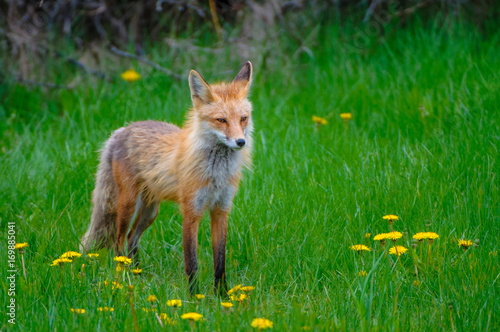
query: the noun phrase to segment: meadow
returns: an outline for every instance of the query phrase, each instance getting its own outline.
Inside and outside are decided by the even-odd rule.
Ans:
[[[113,130],[137,120],[154,119],[181,125],[191,102],[187,79],[176,80],[133,60],[121,59],[106,64],[108,80],[100,80],[50,58],[44,64],[45,79],[61,83],[77,78],[73,89],[52,89],[41,86],[25,86],[7,77],[0,86],[0,210],[2,241],[0,266],[7,271],[7,222],[16,222],[16,242],[29,245],[16,255],[16,325],[8,324],[9,317],[2,314],[2,330],[40,331],[53,330],[135,330],[135,318],[139,330],[252,330],[252,319],[263,318],[273,321],[273,330],[359,330],[500,331],[499,243],[500,207],[499,173],[500,123],[500,36],[497,26],[480,33],[473,25],[449,22],[423,23],[416,21],[403,28],[393,28],[388,37],[376,36],[362,49],[350,47],[349,36],[337,26],[316,27],[307,41],[308,52],[302,52],[286,37],[278,38],[272,51],[255,51],[251,59],[238,58],[230,44],[217,54],[199,49],[195,55],[173,50],[159,44],[146,49],[154,61],[181,73],[196,68],[208,82],[231,79],[247,59],[254,63],[252,94],[255,144],[253,170],[245,173],[230,216],[227,251],[228,285],[255,286],[244,300],[219,299],[213,293],[212,253],[208,217],[201,222],[199,240],[199,282],[204,299],[189,298],[184,271],[180,213],[176,204],[162,203],[158,218],[141,240],[141,275],[134,275],[128,267],[117,273],[113,253],[102,249],[94,259],[86,254],[60,266],[51,266],[65,251],[78,251],[79,241],[90,221],[90,202],[100,147]],[[393,230],[402,233],[398,240],[374,241],[373,236]],[[128,84],[119,75],[133,67],[142,79]],[[9,304],[8,283],[2,271],[0,302]],[[434,232],[440,237],[431,241],[411,239],[417,232]],[[203,320],[195,322],[180,318],[187,312],[201,313]],[[399,256],[388,253],[393,244],[409,249]],[[202,45],[212,38],[206,31],[196,35]],[[361,243],[371,250],[360,253],[351,247]],[[399,216],[391,225],[382,217],[389,214]],[[168,306],[171,299],[181,299],[182,307]],[[233,308],[222,308],[221,301],[233,302]],[[351,113],[352,119],[341,119],[340,113]],[[313,115],[326,120],[316,124]],[[105,306],[114,311],[98,311]],[[71,55],[72,45],[64,46]]]

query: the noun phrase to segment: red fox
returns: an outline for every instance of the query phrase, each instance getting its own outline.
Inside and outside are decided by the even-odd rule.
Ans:
[[[247,62],[231,83],[209,84],[193,69],[188,76],[193,106],[183,129],[168,123],[153,121],[134,122],[115,131],[107,141],[101,152],[101,157],[96,179],[96,185],[92,195],[93,207],[91,222],[86,234],[82,238],[82,249],[87,251],[92,248],[113,247],[118,255],[124,255],[126,241],[128,255],[137,261],[138,255],[137,251],[140,239],[145,230],[151,225],[157,216],[160,202],[165,200],[178,202],[183,218],[183,240],[185,272],[189,279],[191,295],[196,291],[197,253],[197,242],[199,222],[207,208],[210,213],[215,285],[215,291],[222,295],[227,291],[225,268],[225,253],[228,215],[244,167],[250,167],[252,143],[252,106],[248,98],[252,75],[252,64]]]

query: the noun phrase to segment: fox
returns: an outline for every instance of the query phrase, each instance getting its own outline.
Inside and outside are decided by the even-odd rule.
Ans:
[[[91,249],[97,250],[106,247],[115,251],[116,255],[126,255],[138,263],[138,247],[142,235],[152,225],[158,214],[160,202],[171,201],[179,205],[182,216],[182,239],[184,255],[184,270],[189,282],[189,290],[192,296],[197,290],[197,252],[199,223],[207,209],[210,215],[214,273],[214,291],[220,295],[227,294],[226,267],[226,249],[228,218],[244,169],[249,169],[251,161],[253,123],[252,118],[252,105],[248,98],[252,77],[252,63],[246,62],[231,83],[216,83],[209,85],[197,71],[191,70],[188,78],[193,108],[188,111],[185,123],[181,128],[169,123],[151,120],[134,122],[114,131],[101,150],[95,186],[92,195],[92,213],[89,227],[81,239],[81,249],[87,252]]]

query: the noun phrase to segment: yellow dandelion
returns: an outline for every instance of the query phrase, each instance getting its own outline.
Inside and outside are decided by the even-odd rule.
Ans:
[[[316,123],[318,125],[327,125],[328,123],[328,121],[324,118],[313,115],[312,117],[312,121]]]
[[[55,260],[54,260],[51,265],[52,266],[60,266],[64,264],[65,263],[72,263],[73,261],[71,259],[67,258],[59,258]]]
[[[198,321],[202,319],[203,317],[203,315],[193,312],[189,312],[191,313],[188,313],[181,315],[181,319],[185,320]]]
[[[395,241],[401,238],[402,237],[402,233],[400,232],[394,231],[392,232],[386,233],[386,238],[391,240]]]
[[[138,274],[142,273],[142,269],[138,268],[131,270],[132,273],[137,275]]]
[[[98,307],[97,310],[101,312],[113,312],[114,310],[114,308],[112,307]]]
[[[388,222],[391,226],[393,223],[393,222],[399,220],[399,217],[395,215],[386,215],[382,217],[384,220],[388,220]]]
[[[141,77],[142,76],[133,69],[129,69],[121,74],[121,78],[126,81],[130,83],[131,83],[140,79]]]
[[[76,258],[80,258],[82,255],[80,253],[73,251],[68,251],[61,255],[60,258],[67,258],[72,259],[76,257]]]
[[[221,302],[222,307],[226,309],[228,309],[234,306],[233,305],[231,302]]]
[[[120,272],[124,270],[124,265],[120,263],[116,266],[115,270],[116,272]]]
[[[255,328],[262,329],[273,328],[273,322],[267,319],[261,318],[256,318],[251,322],[251,326]]]
[[[205,298],[205,295],[201,294],[195,294],[196,299],[201,300]]]
[[[438,239],[439,237],[440,236],[436,233],[432,232],[427,232],[427,238],[431,240]]]
[[[133,261],[129,258],[125,256],[116,256],[118,257],[114,257],[113,260],[119,263],[125,264],[126,265],[130,265],[132,262]]]
[[[168,300],[167,302],[167,306],[168,306],[172,307],[177,308],[182,306],[182,301],[179,299],[175,299],[171,300]]]
[[[352,114],[350,113],[340,113],[340,118],[345,121],[351,120],[352,118]]]
[[[397,255],[398,257],[407,252],[408,250],[408,249],[402,246],[395,246],[389,249],[389,254]]]
[[[416,240],[421,241],[428,238],[427,234],[429,233],[425,232],[419,232],[419,233],[414,234],[412,238]]]
[[[365,233],[364,236],[364,238],[371,238],[371,235],[373,234],[369,233]]]
[[[359,244],[360,245],[354,245],[350,247],[351,250],[359,252],[366,251],[372,251],[367,246]]]
[[[115,289],[122,289],[123,287],[123,285],[115,281],[113,281],[112,283],[112,287],[113,291]]]
[[[100,255],[97,253],[89,253],[88,256],[90,258],[96,258]]]
[[[240,302],[248,298],[248,295],[244,294],[240,294],[238,295],[230,295],[230,299],[233,301],[240,301]]]
[[[172,326],[176,324],[176,321],[175,321],[171,318],[165,313],[160,313],[162,314],[159,314],[160,319],[164,321],[166,325],[168,325]]]
[[[387,239],[387,233],[380,233],[382,234],[378,234],[374,236],[373,240],[376,241],[383,241]]]
[[[358,276],[365,277],[367,276],[367,272],[364,270],[358,272]]]
[[[142,308],[143,311],[147,313],[148,312],[155,312],[158,310],[154,308]]]
[[[468,249],[468,247],[473,246],[474,243],[470,240],[458,240],[458,245],[464,249]]]
[[[28,243],[16,243],[15,245],[15,249],[21,250],[27,247],[28,247]]]
[[[71,308],[70,310],[72,310],[70,311],[76,314],[83,314],[85,313],[85,309],[77,309],[79,308],[75,309]]]
[[[244,286],[240,288],[240,291],[246,292],[250,292],[254,290],[255,288],[255,286]]]
[[[153,303],[158,301],[157,297],[154,295],[149,295],[147,299],[145,299],[149,302]]]
[[[237,292],[242,286],[241,284],[238,285],[230,289],[228,292],[229,295]]]

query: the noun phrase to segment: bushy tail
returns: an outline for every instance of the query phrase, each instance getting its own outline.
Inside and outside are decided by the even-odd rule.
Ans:
[[[113,177],[112,164],[112,158],[113,150],[117,142],[117,134],[123,129],[118,129],[106,143],[101,153],[101,159],[96,178],[96,185],[92,195],[93,208],[91,222],[87,231],[81,239],[81,250],[87,252],[92,249],[97,250],[105,246],[109,248],[113,243],[115,231],[118,191],[116,184]]]

